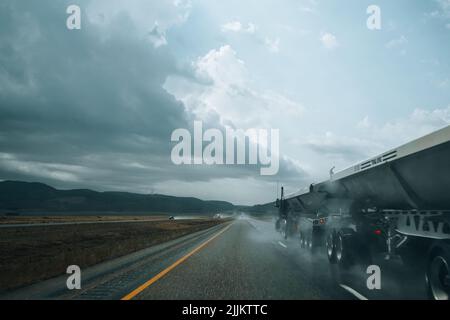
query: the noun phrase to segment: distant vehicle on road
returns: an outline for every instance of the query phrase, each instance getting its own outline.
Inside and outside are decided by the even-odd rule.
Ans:
[[[174,216],[170,216],[169,219],[170,220],[175,220],[175,217]]]
[[[222,215],[219,213],[217,214],[215,214],[213,218],[216,219],[222,219]]]

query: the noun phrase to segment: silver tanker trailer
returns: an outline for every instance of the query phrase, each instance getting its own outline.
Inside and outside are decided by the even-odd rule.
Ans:
[[[431,299],[449,299],[450,292],[450,125],[440,130],[374,157],[334,174],[330,172],[330,179],[316,184],[311,184],[308,189],[286,196],[282,188],[281,197],[276,202],[279,212],[276,228],[286,237],[297,238],[303,248],[313,251],[322,250],[326,251],[330,263],[345,269],[356,263],[370,264],[374,255],[384,255],[386,260],[400,257],[406,267],[414,268],[419,272],[423,272],[428,292]]]

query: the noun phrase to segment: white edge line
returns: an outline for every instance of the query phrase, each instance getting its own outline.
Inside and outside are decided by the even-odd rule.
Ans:
[[[280,241],[279,240],[278,244],[283,247],[286,248],[288,247],[283,243]]]
[[[368,300],[367,298],[352,288],[343,284],[340,284],[340,288],[341,287],[353,295],[360,300]]]

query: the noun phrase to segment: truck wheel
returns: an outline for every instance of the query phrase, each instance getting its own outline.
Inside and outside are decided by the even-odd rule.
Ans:
[[[312,232],[309,237],[308,248],[309,251],[313,254],[315,254],[317,250],[317,240],[316,242],[315,234]]]
[[[449,300],[450,294],[450,254],[448,249],[440,247],[435,247],[431,252],[428,262],[427,270],[426,275],[428,294],[430,299],[437,300]]]
[[[336,257],[336,261],[340,267],[347,268],[353,265],[352,250],[351,242],[352,240],[353,231],[344,230],[340,230],[334,238],[335,239]]]
[[[277,219],[275,223],[275,229],[277,232],[281,232],[280,231],[281,220],[279,219]]]
[[[280,231],[282,238],[286,240],[288,235],[288,224],[287,220],[283,219],[280,223]]]
[[[312,251],[313,247],[313,239],[312,235],[308,235],[307,240],[307,247],[308,251]]]
[[[330,263],[332,264],[336,264],[337,262],[336,254],[335,239],[334,241],[335,236],[335,232],[334,230],[328,234],[326,241],[327,255]]]
[[[300,244],[301,248],[305,248],[305,237],[303,232],[300,232]]]

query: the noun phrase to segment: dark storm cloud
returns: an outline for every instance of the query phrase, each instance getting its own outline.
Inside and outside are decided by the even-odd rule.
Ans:
[[[98,166],[99,172],[127,168],[127,162],[137,156],[144,163],[167,163],[170,150],[169,136],[173,129],[187,126],[183,105],[161,88],[167,74],[178,72],[174,69],[175,63],[165,48],[154,49],[151,44],[140,39],[133,23],[126,14],[117,16],[106,34],[84,19],[81,31],[68,31],[65,26],[67,2],[61,1],[18,2],[11,1],[1,3],[1,40],[0,53],[2,69],[0,74],[2,87],[0,97],[1,114],[0,123],[0,141],[2,154],[14,155],[14,159],[9,159],[10,166],[2,166],[2,177],[14,177],[13,171],[28,172],[21,162],[26,161],[31,177],[33,173],[32,166],[48,163],[67,164],[91,168],[93,164]],[[159,171],[157,166],[152,171]]]
[[[192,181],[226,177],[243,177],[256,174],[259,170],[245,167],[177,167],[171,164],[170,153],[172,147],[170,136],[174,129],[192,127],[191,116],[187,114],[182,104],[162,88],[167,75],[188,72],[179,70],[167,46],[155,47],[143,37],[130,17],[125,13],[116,15],[107,28],[93,24],[84,16],[82,23],[82,30],[70,31],[66,28],[66,9],[70,1],[1,1],[0,9],[0,179],[38,180],[60,187],[90,187],[100,189],[121,189],[133,191],[148,191],[153,183],[171,179]],[[280,172],[287,176],[299,174],[293,166],[282,165]]]

